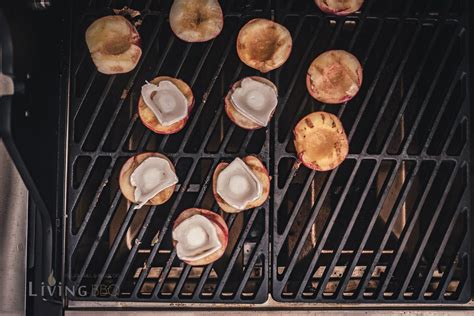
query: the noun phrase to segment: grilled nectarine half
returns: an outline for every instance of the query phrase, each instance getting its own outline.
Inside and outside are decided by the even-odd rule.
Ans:
[[[294,129],[294,143],[299,160],[308,168],[319,171],[326,171],[334,169],[342,163],[348,154],[349,146],[347,137],[341,122],[338,117],[330,113],[322,112],[313,112],[300,120]]]

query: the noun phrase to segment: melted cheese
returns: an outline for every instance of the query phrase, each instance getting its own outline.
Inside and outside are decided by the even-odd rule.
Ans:
[[[216,228],[212,222],[207,218],[198,214],[188,218],[179,224],[173,231],[173,239],[177,242],[176,247],[177,255],[181,260],[190,261],[198,260],[206,257],[220,249],[221,243],[218,238]]]
[[[157,194],[167,188],[177,183],[178,179],[175,173],[172,169],[168,161],[159,157],[149,157],[140,164],[133,172],[130,177],[130,182],[135,188],[134,197],[139,205],[135,208],[140,208]]]
[[[237,111],[253,122],[258,124],[261,126],[267,126],[277,105],[278,101],[277,93],[271,86],[251,78],[246,78],[242,80],[240,87],[236,88],[231,97],[231,99]]]
[[[245,208],[249,203],[258,199],[262,193],[262,185],[250,168],[240,158],[236,158],[233,162],[228,165],[217,177],[216,190],[219,195],[226,203],[239,210],[245,209]]]
[[[145,103],[155,115],[162,126],[169,126],[187,117],[188,113],[188,103],[184,94],[170,81],[160,81],[158,85],[150,83],[143,85],[141,90],[141,94]]]

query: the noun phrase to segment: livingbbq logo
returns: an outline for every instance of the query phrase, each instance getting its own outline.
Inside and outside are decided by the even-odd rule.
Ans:
[[[38,296],[45,297],[64,297],[65,295],[69,297],[84,297],[90,294],[97,296],[104,296],[113,294],[117,290],[114,284],[108,285],[102,284],[97,286],[95,285],[92,286],[91,291],[88,291],[86,285],[66,285],[60,282],[57,282],[52,271],[46,282],[41,282],[39,287],[35,288],[33,283],[31,282],[28,283],[28,296],[34,297]]]

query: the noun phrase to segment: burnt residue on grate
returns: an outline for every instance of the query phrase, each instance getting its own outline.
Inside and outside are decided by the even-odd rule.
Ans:
[[[466,7],[466,0],[426,0],[420,1],[366,0],[361,12],[347,17],[333,17],[322,14],[312,1],[270,1],[234,0],[220,1],[225,13],[225,27],[217,38],[207,43],[189,44],[178,40],[169,29],[168,12],[172,1],[92,1],[72,1],[70,83],[67,202],[66,284],[86,286],[86,295],[69,296],[76,300],[235,303],[262,303],[271,295],[279,302],[376,302],[381,303],[466,302],[470,296],[470,266],[469,133],[469,108],[466,22],[462,14]],[[201,207],[220,212],[213,198],[211,183],[212,173],[218,163],[249,154],[258,155],[270,170],[273,182],[270,200],[260,208],[236,215],[224,214],[230,229],[228,250],[221,260],[208,266],[190,267],[179,261],[172,246],[170,226],[181,210],[191,207]],[[242,64],[236,54],[235,41],[240,27],[254,17],[271,18],[286,26],[293,35],[293,50],[287,64],[266,76],[279,87],[280,101],[270,128],[246,132],[235,126],[224,113],[223,99],[232,83],[241,78],[259,73]],[[125,6],[141,11],[143,20],[139,28],[142,42],[143,55],[136,69],[127,74],[108,76],[96,72],[84,42],[84,30],[95,19]],[[350,152],[347,159],[336,171],[321,173],[312,171],[297,164],[292,143],[292,128],[301,117],[317,109],[332,112],[341,118],[350,140]],[[142,151],[160,151],[174,161],[180,182],[173,197],[164,205],[133,210],[118,189],[118,172],[128,157]],[[144,127],[136,113],[141,84],[158,75],[178,76],[192,86],[196,102],[186,127],[176,135],[157,135]],[[321,105],[308,95],[305,83],[306,70],[314,57],[330,48],[346,49],[358,57],[364,67],[364,82],[359,94],[346,105]]]

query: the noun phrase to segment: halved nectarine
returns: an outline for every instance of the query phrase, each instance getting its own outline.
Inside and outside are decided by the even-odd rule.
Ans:
[[[294,129],[294,143],[299,160],[308,168],[319,171],[326,171],[334,169],[344,161],[348,153],[349,147],[348,140],[341,122],[338,117],[330,113],[322,112],[313,112],[300,120]]]
[[[140,36],[135,28],[127,19],[120,15],[112,15],[100,18],[93,22],[86,31],[86,42],[93,61],[99,72],[106,74],[116,74],[128,72],[135,68],[141,56],[142,52],[140,45]]]
[[[362,67],[358,60],[354,55],[342,50],[332,50],[323,53],[313,60],[308,70],[306,83],[309,93],[316,99],[324,103],[335,104],[346,102],[353,98],[358,92],[362,84],[363,76],[362,71]]]
[[[291,35],[287,28],[280,24],[267,19],[257,18],[250,21],[242,27],[237,38],[237,49],[238,55],[242,62],[251,67],[258,70],[263,73],[268,72],[281,66],[287,61],[292,49],[292,40]]]

